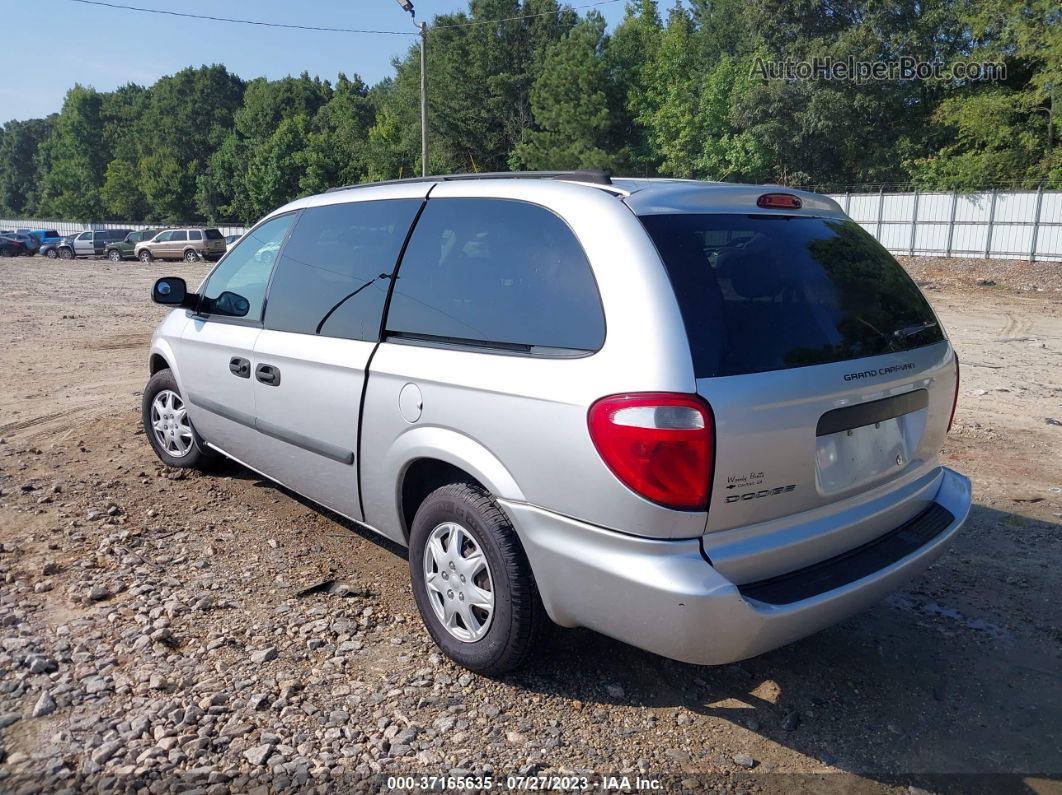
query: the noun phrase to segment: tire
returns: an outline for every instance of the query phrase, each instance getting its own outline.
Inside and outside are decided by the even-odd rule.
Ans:
[[[218,457],[210,452],[185,413],[182,422],[178,416],[183,408],[183,397],[170,369],[163,369],[151,376],[143,392],[142,409],[142,421],[145,433],[155,453],[163,463],[169,467],[207,469]],[[156,398],[163,400],[170,398],[171,410],[157,411]],[[187,429],[187,435],[177,432],[170,434],[165,432],[176,425],[175,431],[183,430],[184,425]],[[159,420],[167,427],[157,434],[155,424]],[[171,400],[175,396],[180,405]]]
[[[71,260],[75,259],[74,253],[70,248],[63,248],[59,249],[59,257],[66,260]]]
[[[0,256],[5,258],[14,256],[9,248],[3,247],[5,248],[0,248]]]
[[[107,258],[112,262],[120,262],[123,258],[121,252],[117,249],[113,249],[107,252]]]
[[[46,253],[47,258],[55,259],[59,257],[59,254],[57,250],[53,248],[54,249],[49,249]]]
[[[150,264],[153,260],[153,256],[150,251],[144,249],[137,255],[140,262],[146,264]]]
[[[549,624],[528,560],[508,519],[487,492],[466,483],[456,483],[437,488],[418,507],[410,532],[409,561],[415,599],[424,622],[435,643],[454,661],[475,673],[497,677],[522,665],[539,645]],[[477,547],[485,563],[486,577],[472,565],[463,573],[452,564],[440,565],[439,552],[448,552],[448,545],[456,540],[453,531],[445,528],[458,528],[463,550]],[[483,601],[488,592],[493,604],[489,615],[471,604],[476,600]],[[458,615],[449,629],[437,610],[446,614],[448,603]],[[471,618],[472,628],[459,616],[463,608]],[[482,634],[476,637],[475,624],[479,622]],[[456,633],[473,636],[462,639]],[[447,587],[446,593],[439,590],[437,586]],[[429,576],[435,586],[429,587]],[[472,581],[463,579],[467,573]]]
[[[190,263],[194,263],[199,261],[200,257],[198,253],[193,249],[189,249],[184,252],[183,258],[185,262]]]

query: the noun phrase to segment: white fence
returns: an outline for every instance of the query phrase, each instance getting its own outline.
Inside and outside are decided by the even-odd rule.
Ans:
[[[930,255],[1062,261],[1062,191],[994,191],[978,193],[914,192],[843,193],[831,195],[847,213],[894,254]],[[71,234],[89,229],[125,228],[140,229],[159,225],[114,222],[85,224],[51,220],[0,220],[0,229],[54,229],[63,234]],[[218,226],[224,235],[241,234],[247,229],[242,226]]]
[[[969,194],[940,192],[868,193],[831,194],[846,212],[894,254],[954,256],[1062,261],[1062,191],[1034,191],[995,191]]]
[[[139,230],[144,229],[159,229],[171,227],[198,227],[211,226],[200,222],[161,224],[154,224],[139,222],[101,222],[85,223],[66,221],[31,219],[0,219],[0,229],[5,230],[27,229],[34,230],[54,230],[65,236],[88,230],[119,229]],[[212,228],[217,228],[223,235],[242,234],[248,229],[244,226],[220,225]]]

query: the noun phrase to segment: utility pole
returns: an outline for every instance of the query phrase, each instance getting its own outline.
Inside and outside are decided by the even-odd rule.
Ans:
[[[427,108],[427,67],[426,60],[427,38],[427,29],[426,22],[420,21],[421,46],[420,50],[421,78],[421,140],[422,176],[428,176],[428,131]]]
[[[413,3],[409,0],[396,0],[400,7],[411,15],[415,26],[419,29],[421,41],[420,52],[420,64],[421,70],[420,81],[421,97],[420,101],[421,121],[421,144],[422,176],[428,176],[428,130],[427,107],[427,64],[426,60],[427,38],[427,24],[423,21],[417,24]]]

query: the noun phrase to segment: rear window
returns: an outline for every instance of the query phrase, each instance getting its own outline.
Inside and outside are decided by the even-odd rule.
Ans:
[[[763,372],[854,359],[923,346],[941,341],[944,336],[925,298],[895,259],[854,221],[774,215],[679,214],[641,217],[665,264],[682,312],[697,378]]]
[[[218,240],[223,239],[223,237],[218,229],[206,229],[204,234],[207,240]]]

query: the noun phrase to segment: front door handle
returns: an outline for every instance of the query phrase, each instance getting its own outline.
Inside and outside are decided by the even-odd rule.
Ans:
[[[238,357],[233,357],[229,363],[230,372],[238,377],[245,378],[249,378],[251,369],[249,360]]]
[[[272,365],[264,364],[259,364],[256,368],[255,373],[257,381],[270,386],[278,386],[281,379],[280,369]]]

